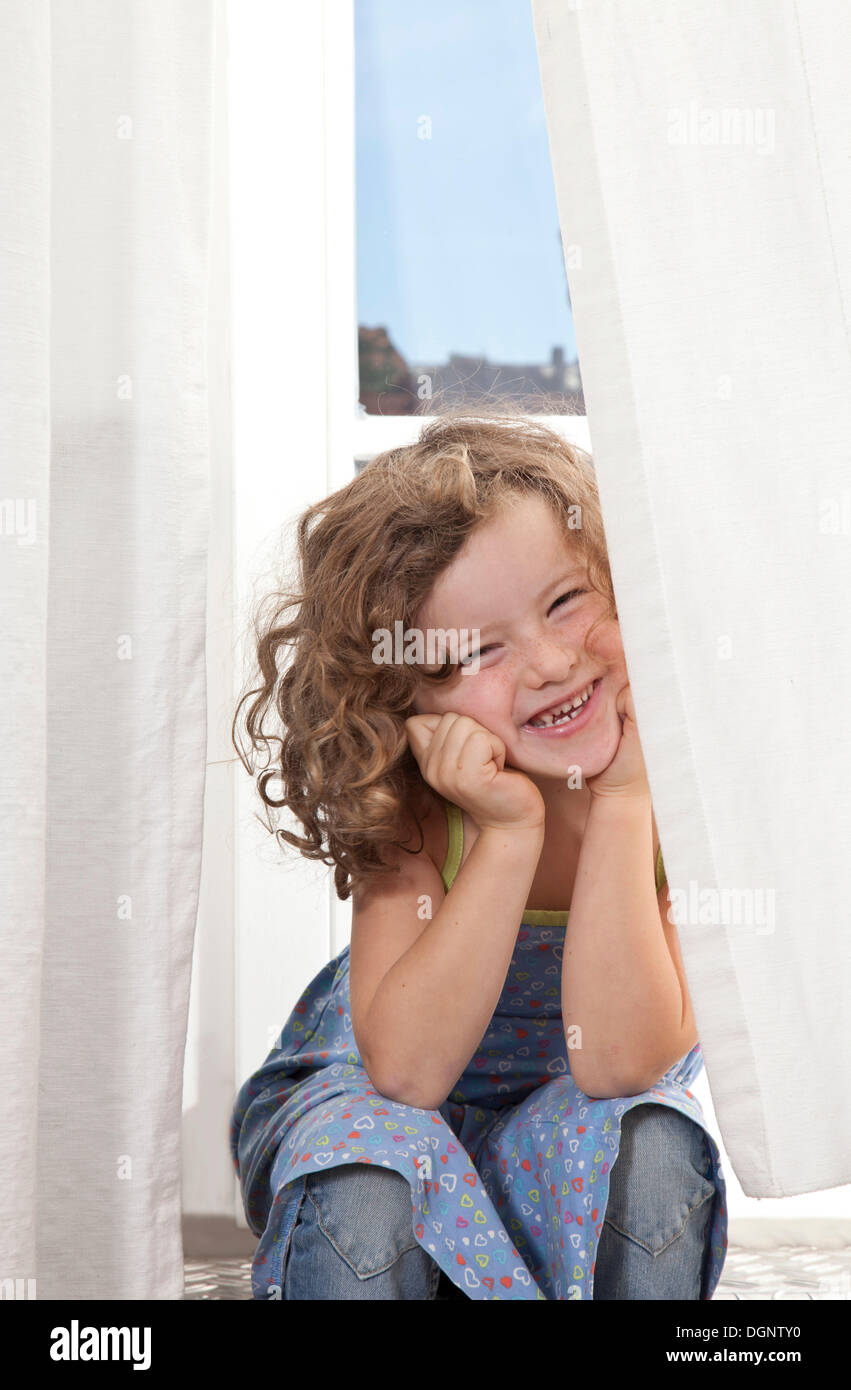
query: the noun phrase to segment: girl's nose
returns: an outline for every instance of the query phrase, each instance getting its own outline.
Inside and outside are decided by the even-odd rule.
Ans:
[[[580,653],[562,642],[541,638],[532,643],[525,654],[524,669],[525,678],[531,682],[535,680],[541,683],[566,681],[579,662]]]

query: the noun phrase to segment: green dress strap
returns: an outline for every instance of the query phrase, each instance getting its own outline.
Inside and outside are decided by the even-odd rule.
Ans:
[[[656,877],[655,879],[657,894],[667,882],[666,872],[662,855],[661,843],[657,852],[656,871]]]
[[[444,797],[448,826],[448,848],[441,874],[445,890],[448,893],[460,865],[463,851],[463,824],[461,811],[459,807]]]
[[[447,799],[443,797],[448,823],[448,843],[447,852],[441,874],[445,890],[448,893],[459,868],[463,852],[463,824],[461,811],[458,806]],[[551,910],[528,910],[524,919],[540,925],[556,925],[558,920],[566,919],[567,909],[558,911]],[[665,868],[660,844],[657,856],[655,878],[657,894],[667,881]]]

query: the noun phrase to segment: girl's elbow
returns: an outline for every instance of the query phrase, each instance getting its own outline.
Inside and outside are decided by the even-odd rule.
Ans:
[[[659,1077],[648,1073],[633,1070],[622,1072],[613,1071],[605,1072],[584,1071],[580,1070],[580,1075],[573,1071],[574,1082],[585,1095],[592,1099],[609,1099],[628,1098],[642,1094],[655,1085]]]
[[[589,1099],[625,1099],[642,1094],[650,1087],[644,1083],[628,1079],[622,1080],[609,1079],[593,1085],[587,1084],[579,1087]]]

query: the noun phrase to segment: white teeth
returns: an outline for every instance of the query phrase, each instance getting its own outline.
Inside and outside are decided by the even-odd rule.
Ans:
[[[576,710],[587,702],[594,690],[594,682],[587,689],[574,699],[572,703],[566,704],[558,710],[546,713],[527,722],[530,727],[546,727],[556,723],[565,722],[573,717]]]

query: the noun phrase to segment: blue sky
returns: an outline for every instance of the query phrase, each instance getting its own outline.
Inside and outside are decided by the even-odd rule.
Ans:
[[[451,350],[514,363],[549,361],[553,345],[562,346],[569,361],[577,352],[567,297],[530,0],[355,0],[356,26],[358,322],[371,327],[385,325],[396,347],[411,361],[444,361]],[[431,139],[417,138],[423,115],[431,119]]]

